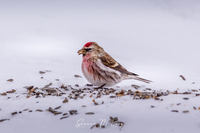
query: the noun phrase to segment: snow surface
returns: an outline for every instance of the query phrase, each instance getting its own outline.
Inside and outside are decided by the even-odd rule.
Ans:
[[[90,0],[74,1],[60,0],[55,1],[51,0],[0,0],[0,46],[1,50],[0,55],[0,94],[16,88],[16,93],[5,96],[0,96],[0,119],[11,119],[0,123],[0,130],[2,133],[41,132],[53,133],[58,132],[62,133],[69,132],[140,132],[187,133],[189,132],[196,133],[200,131],[200,110],[194,110],[192,106],[200,107],[200,97],[196,97],[195,94],[187,95],[171,95],[164,97],[162,103],[153,99],[143,100],[133,100],[129,96],[113,99],[105,97],[96,100],[105,101],[104,105],[94,106],[92,100],[89,96],[83,99],[73,100],[70,99],[68,103],[63,104],[64,97],[28,98],[22,94],[28,92],[22,87],[27,86],[43,87],[52,81],[54,87],[58,87],[62,85],[73,85],[78,84],[82,89],[88,82],[83,78],[74,78],[75,73],[82,76],[81,67],[82,58],[76,53],[87,41],[95,41],[101,46],[113,57],[128,70],[138,74],[142,77],[154,81],[149,85],[137,81],[131,80],[124,81],[116,85],[125,90],[131,89],[136,90],[130,86],[134,84],[140,85],[139,92],[146,88],[150,88],[154,90],[168,90],[173,91],[179,88],[180,93],[186,91],[193,89],[200,90],[200,63],[198,59],[200,56],[200,7],[200,1],[196,0],[151,0],[153,1],[143,0],[124,1],[116,0],[107,1],[105,0],[98,1]],[[82,118],[88,123],[98,122],[102,119],[109,120],[110,116],[117,117],[126,124],[120,131],[118,127],[109,125],[104,129],[98,128],[90,129],[90,127],[76,127],[77,121]],[[11,112],[20,111],[27,108],[32,110],[41,109],[45,110],[50,107],[56,107],[62,105],[61,111],[66,112],[71,109],[75,109],[79,111],[78,115],[71,116],[61,121],[59,116],[54,116],[48,112],[34,112],[30,113],[26,112],[12,116]],[[42,75],[38,73],[42,70],[48,70],[52,71]],[[95,112],[95,115],[90,116],[86,116],[84,112]],[[183,109],[191,111],[186,114],[182,113]],[[178,109],[180,113],[170,112],[174,109]],[[180,75],[185,77],[186,81],[181,80]],[[12,82],[5,81],[11,78],[15,80]],[[191,100],[183,100],[183,97],[187,97]],[[81,105],[86,105],[86,108],[82,109]],[[182,103],[178,107],[177,103]],[[151,108],[152,104],[156,108]],[[55,79],[61,79],[57,82]],[[20,94],[20,97],[15,97]]]

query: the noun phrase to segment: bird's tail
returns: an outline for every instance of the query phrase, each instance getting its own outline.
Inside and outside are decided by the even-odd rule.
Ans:
[[[135,76],[129,75],[127,79],[133,79],[144,82],[149,84],[151,81],[152,83],[152,81],[142,78],[141,78],[137,76]]]

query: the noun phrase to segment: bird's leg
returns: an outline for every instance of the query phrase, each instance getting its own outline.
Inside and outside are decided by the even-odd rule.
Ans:
[[[100,86],[96,88],[93,89],[101,89],[107,84],[104,84]]]

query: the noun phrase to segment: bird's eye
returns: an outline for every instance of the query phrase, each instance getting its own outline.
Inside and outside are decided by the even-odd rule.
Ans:
[[[88,51],[87,52],[91,50],[91,48],[89,48],[84,50]]]

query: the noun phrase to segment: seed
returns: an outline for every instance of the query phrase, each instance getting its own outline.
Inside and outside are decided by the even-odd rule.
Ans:
[[[11,82],[15,81],[13,79],[8,79],[7,81]]]
[[[96,105],[98,105],[98,103],[96,102],[93,103]]]
[[[110,98],[116,98],[116,96],[110,96]]]
[[[196,94],[196,96],[200,96],[200,94]]]
[[[196,108],[197,107],[193,106],[194,110],[196,110]]]
[[[92,112],[88,112],[84,114],[88,115],[94,115],[96,113]]]
[[[155,108],[156,107],[152,105],[151,108]]]
[[[60,120],[70,117],[68,116],[64,116],[66,117],[61,117]]]
[[[161,99],[156,97],[155,100],[159,100]]]
[[[0,95],[5,96],[7,95],[7,94],[5,92]]]
[[[179,105],[181,105],[181,103],[176,104]]]
[[[62,112],[58,112],[56,111],[55,110],[54,115],[62,114]]]
[[[105,125],[102,125],[101,128],[105,128]]]
[[[83,78],[79,75],[74,75],[74,77],[79,78]]]
[[[97,129],[100,125],[98,122],[96,125]]]
[[[74,85],[77,87],[79,87],[79,85],[77,84]]]
[[[62,107],[60,106],[57,107],[53,110],[56,110]]]
[[[39,71],[40,74],[44,74],[46,72],[42,71]]]
[[[67,103],[68,101],[68,100],[66,96],[64,101],[63,99],[63,103]]]
[[[6,93],[13,93],[17,90],[12,89],[11,91],[7,91]]]
[[[82,107],[86,107],[86,105],[82,105]]]
[[[9,119],[1,119],[0,122],[6,121],[7,120],[11,120]]]
[[[15,115],[19,112],[14,112],[10,114]]]
[[[189,100],[189,98],[182,98],[185,100]]]
[[[35,110],[38,112],[43,112],[43,110],[39,109]]]
[[[188,112],[190,111],[187,110],[183,111],[183,113],[190,113]]]
[[[171,110],[171,112],[177,112],[178,113],[180,111],[176,110]]]
[[[68,115],[68,113],[64,113],[63,116]]]

